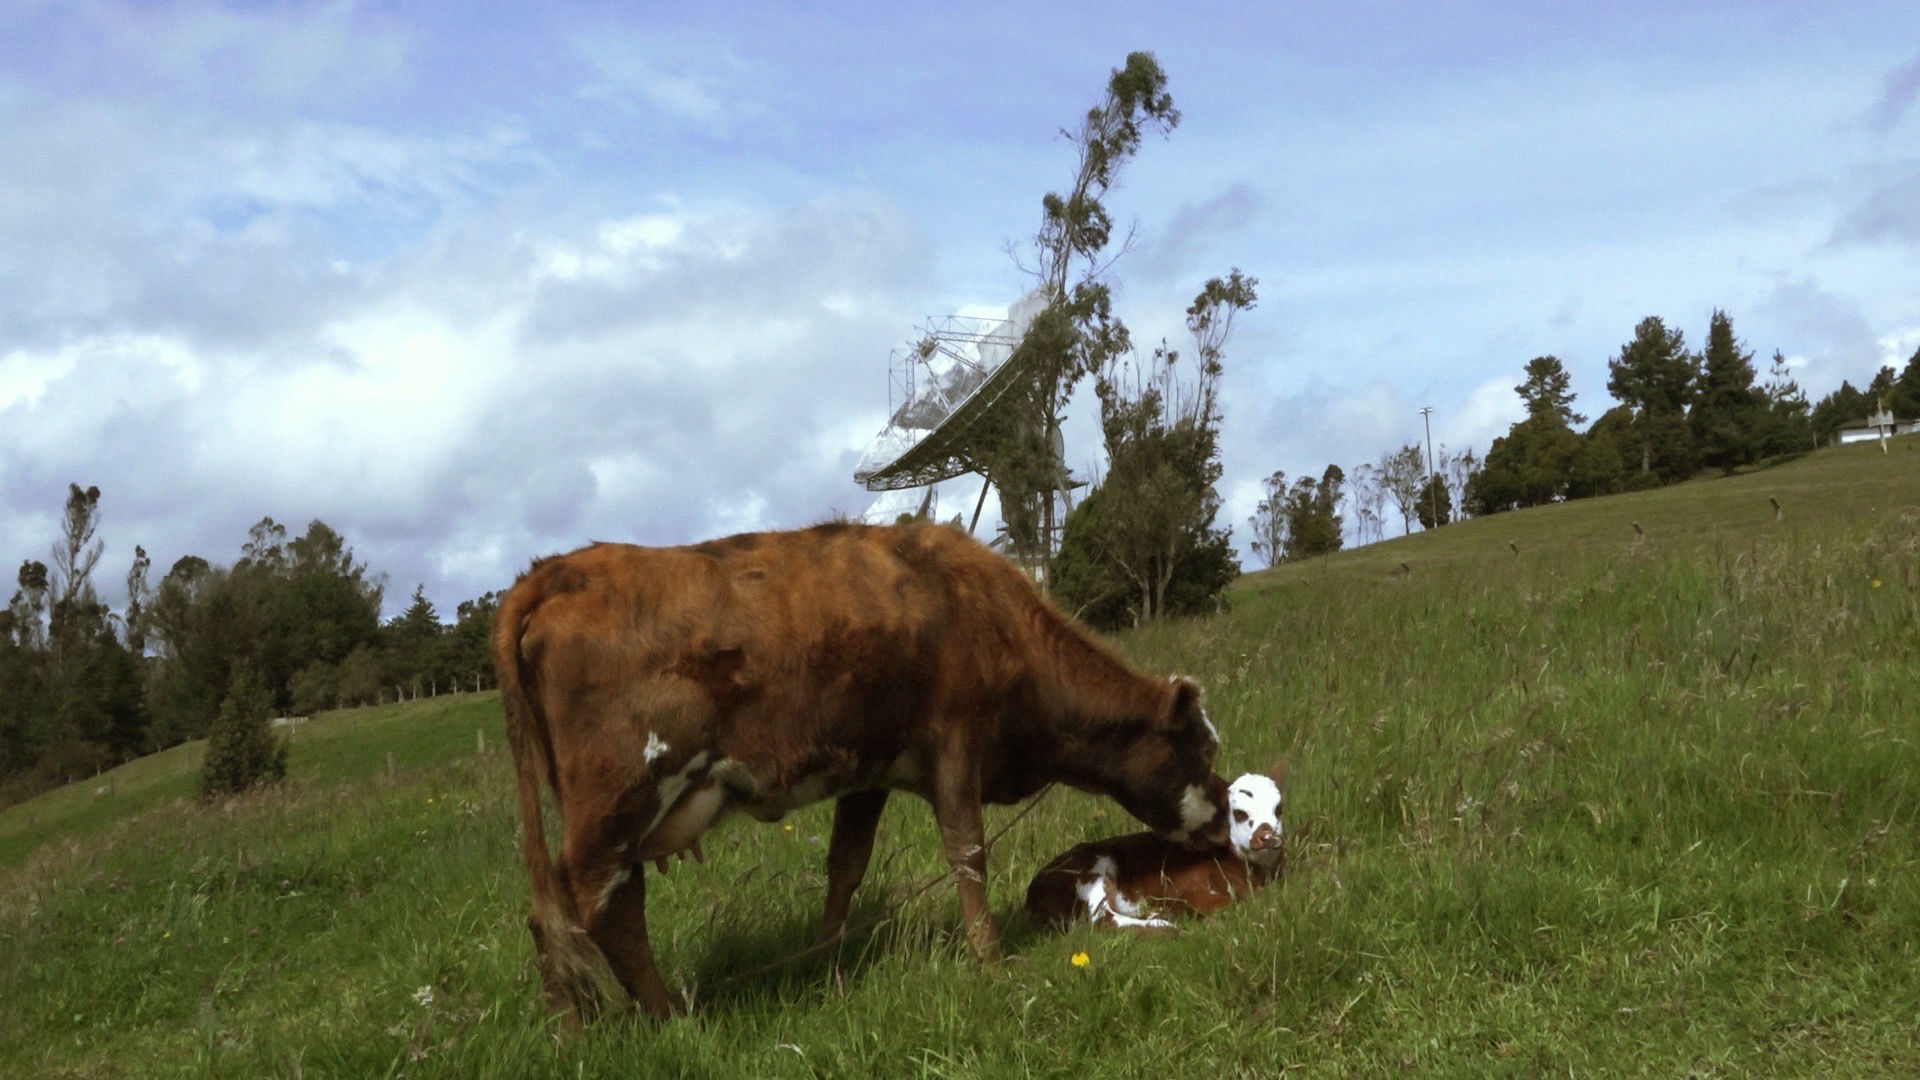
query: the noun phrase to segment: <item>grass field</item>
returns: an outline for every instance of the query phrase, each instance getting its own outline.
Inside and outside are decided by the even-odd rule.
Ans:
[[[1289,873],[1272,888],[1174,938],[1035,931],[1015,914],[1030,873],[1070,843],[1135,827],[1116,807],[1057,791],[1023,818],[995,810],[990,888],[1008,940],[998,971],[971,962],[945,885],[929,812],[913,799],[894,800],[854,916],[861,929],[839,956],[765,968],[806,945],[821,902],[827,806],[770,826],[740,821],[709,838],[707,862],[649,878],[656,951],[693,1011],[672,1025],[603,1020],[578,1042],[556,1045],[535,996],[508,765],[490,695],[326,715],[300,729],[282,790],[211,809],[190,802],[189,746],[144,761],[0,814],[0,1075],[1169,1076],[1920,1075],[1920,770],[1920,451],[1899,440],[1893,454],[1851,447],[1741,477],[1495,517],[1244,579],[1228,616],[1147,628],[1122,643],[1146,667],[1199,676],[1224,737],[1226,772],[1291,761]]]

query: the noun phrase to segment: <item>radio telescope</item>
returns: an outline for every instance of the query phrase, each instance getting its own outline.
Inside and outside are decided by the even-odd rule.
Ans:
[[[890,360],[889,397],[893,407],[887,426],[877,435],[855,469],[854,480],[881,495],[862,517],[872,523],[890,523],[903,513],[930,513],[937,502],[937,485],[978,470],[971,453],[976,427],[1025,376],[1024,365],[1010,362],[1034,318],[1048,306],[1048,292],[1042,286],[1013,303],[1004,319],[951,315],[928,324],[918,345],[894,353]],[[1047,434],[1057,480],[1047,497],[1063,497],[1071,507],[1071,490],[1077,486],[1064,466],[1064,446],[1058,429]],[[976,527],[989,483],[984,476],[969,529]],[[1052,517],[1063,523],[1064,513]]]

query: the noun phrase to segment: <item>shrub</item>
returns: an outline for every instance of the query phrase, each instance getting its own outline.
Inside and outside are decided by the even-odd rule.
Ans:
[[[237,666],[228,694],[209,733],[207,750],[200,776],[200,796],[206,800],[246,791],[250,788],[282,779],[286,773],[287,745],[272,734],[270,721],[273,709],[271,696],[249,667]]]

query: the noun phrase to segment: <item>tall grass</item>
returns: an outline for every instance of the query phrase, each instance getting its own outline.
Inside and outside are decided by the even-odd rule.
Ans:
[[[616,1018],[558,1045],[535,999],[508,764],[497,746],[477,754],[472,730],[481,715],[495,743],[497,704],[392,709],[353,733],[337,715],[295,741],[290,786],[226,808],[167,802],[105,830],[45,845],[0,881],[0,1073],[9,1075],[942,1076],[1384,1075],[1914,1075],[1920,1071],[1920,892],[1915,743],[1920,722],[1920,516],[1863,512],[1677,538],[1645,521],[1648,539],[1466,550],[1450,560],[1404,557],[1357,569],[1335,561],[1260,577],[1224,617],[1152,627],[1123,641],[1141,664],[1202,678],[1232,772],[1290,760],[1288,872],[1274,887],[1172,939],[1034,930],[1016,912],[1028,876],[1068,844],[1136,827],[1115,806],[1057,790],[995,846],[990,883],[1008,942],[998,971],[971,962],[946,885],[930,815],[915,799],[894,800],[843,952],[767,967],[805,947],[822,901],[826,806],[795,813],[785,825],[732,824],[709,840],[707,862],[648,877],[656,951],[692,1014],[664,1027]],[[399,744],[421,749],[388,771],[386,749]]]

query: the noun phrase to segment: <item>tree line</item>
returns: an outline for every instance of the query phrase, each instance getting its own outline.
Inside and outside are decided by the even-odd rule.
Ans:
[[[307,715],[320,710],[491,685],[489,643],[495,598],[492,592],[460,604],[453,625],[445,624],[420,587],[400,616],[381,621],[385,575],[371,573],[340,534],[317,518],[297,538],[268,516],[250,529],[237,560],[222,566],[196,555],[182,556],[154,584],[150,556],[138,545],[125,578],[127,600],[118,613],[101,601],[93,580],[102,554],[100,488],[73,484],[48,561],[23,560],[10,603],[0,614],[0,804],[208,733],[225,708],[230,714]]]
[[[1649,488],[1711,472],[1727,474],[1747,465],[1800,453],[1834,441],[1843,426],[1883,410],[1905,420],[1920,417],[1920,349],[1899,369],[1884,366],[1863,391],[1846,382],[1814,405],[1793,379],[1784,355],[1776,349],[1766,379],[1761,379],[1727,312],[1714,311],[1702,351],[1689,352],[1682,332],[1655,316],[1644,319],[1610,362],[1608,387],[1618,403],[1582,432],[1586,417],[1574,411],[1570,377],[1558,357],[1547,355],[1528,361],[1517,391],[1527,414],[1492,444],[1485,457],[1440,447],[1430,462],[1417,443],[1389,451],[1380,461],[1291,479],[1281,470],[1266,477],[1256,511],[1249,519],[1252,552],[1269,566],[1341,550],[1349,523],[1359,543],[1383,538],[1386,506],[1391,502],[1409,533],[1415,521],[1425,530],[1459,519],[1559,501]]]
[[[1905,417],[1920,415],[1920,349],[1900,371],[1883,367],[1864,394],[1846,383],[1814,405],[1792,377],[1784,355],[1776,349],[1764,382],[1726,312],[1717,310],[1711,316],[1704,349],[1688,351],[1683,332],[1657,317],[1644,318],[1608,364],[1608,389],[1618,403],[1583,432],[1574,430],[1587,419],[1574,411],[1569,377],[1557,356],[1538,356],[1526,365],[1524,381],[1516,388],[1528,415],[1494,441],[1481,468],[1470,477],[1465,494],[1467,510],[1479,514],[1654,487],[1708,473],[1727,474],[1762,461],[1802,453],[1835,440],[1842,426],[1883,408]]]

